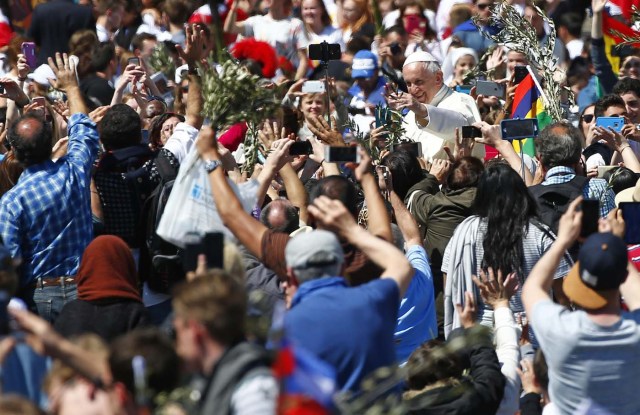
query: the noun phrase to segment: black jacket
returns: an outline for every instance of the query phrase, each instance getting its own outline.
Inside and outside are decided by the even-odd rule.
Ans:
[[[483,341],[477,342],[473,339],[473,344],[466,350],[465,357],[469,358],[470,370],[469,375],[464,377],[458,382],[440,387],[422,391],[412,391],[405,393],[405,402],[409,408],[409,413],[417,415],[494,415],[499,407],[504,393],[505,379],[502,373],[496,352],[490,341]]]

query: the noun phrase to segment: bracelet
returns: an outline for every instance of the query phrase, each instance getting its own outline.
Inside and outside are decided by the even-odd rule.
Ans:
[[[632,147],[629,145],[627,145],[621,149],[617,150],[621,153],[626,149]]]
[[[22,78],[20,77],[16,78],[18,79],[18,81],[23,83],[24,82],[27,80],[27,77]]]

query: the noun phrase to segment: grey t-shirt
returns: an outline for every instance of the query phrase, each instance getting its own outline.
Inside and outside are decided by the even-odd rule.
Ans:
[[[547,299],[536,304],[530,317],[532,326],[536,333],[537,339],[545,355],[549,369],[549,391],[551,399],[564,414],[573,414],[583,400],[590,399],[596,404],[616,415],[640,414],[640,328],[640,310],[630,313],[624,313],[620,321],[610,327],[599,326],[591,320],[583,310],[573,312]]]

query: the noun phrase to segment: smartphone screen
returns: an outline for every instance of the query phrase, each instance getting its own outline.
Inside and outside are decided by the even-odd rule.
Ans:
[[[134,58],[129,58],[127,64],[129,65],[134,64],[136,66],[140,66],[140,59],[136,57],[132,57]]]
[[[501,121],[501,128],[502,138],[505,140],[519,139],[536,137],[538,133],[538,124],[537,119],[509,119]]]
[[[499,84],[495,82],[487,81],[483,81],[479,80],[476,84],[476,94],[486,96],[495,96],[499,98],[505,98],[505,84]]]
[[[420,142],[408,142],[406,143],[402,143],[396,144],[391,147],[391,152],[399,151],[405,151],[409,153],[415,157],[418,158],[422,157],[422,147]]]
[[[621,202],[618,207],[621,209],[625,224],[625,243],[630,244],[640,244],[640,202]]]
[[[519,65],[514,68],[514,76],[513,85],[518,84],[524,80],[529,72],[526,66]]]
[[[600,206],[599,200],[595,199],[586,199],[581,202],[582,218],[581,232],[580,235],[582,237],[587,237],[594,233],[598,232],[598,225]]]
[[[360,158],[358,152],[358,147],[353,146],[345,147],[325,147],[325,158],[327,162],[353,162],[360,163]]]
[[[462,126],[462,132],[461,130],[462,138],[469,138],[482,137],[482,133],[480,129],[476,127],[472,126]]]
[[[196,234],[191,234],[187,235],[187,241],[185,244],[183,263],[185,272],[194,271],[197,269],[199,255],[205,254],[208,268],[222,268],[223,264],[224,234],[217,232],[207,233],[202,237]]]
[[[313,153],[313,149],[310,141],[300,141],[298,142],[294,142],[289,149],[289,154],[292,155],[308,155]]]

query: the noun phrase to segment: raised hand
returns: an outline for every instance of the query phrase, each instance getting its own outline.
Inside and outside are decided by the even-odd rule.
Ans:
[[[55,88],[61,91],[66,92],[70,89],[78,87],[78,83],[75,69],[75,65],[71,65],[68,55],[65,53],[61,55],[58,51],[55,56],[55,60],[50,57],[48,59],[48,63],[56,76],[56,80],[50,79],[49,81]]]
[[[477,316],[477,312],[475,303],[472,292],[465,292],[465,303],[463,308],[461,304],[455,304],[456,309],[460,319],[461,325],[465,328],[469,328],[474,326]]]
[[[352,215],[340,201],[331,199],[325,196],[320,196],[314,200],[313,204],[309,205],[308,210],[318,223],[322,225],[324,229],[330,230],[338,234],[343,236],[347,234],[352,230],[358,226]]]
[[[320,140],[324,143],[330,146],[346,146],[341,133],[336,129],[331,129],[322,116],[317,115],[309,118],[307,122],[310,131]],[[332,117],[332,125],[336,125],[335,119]]]
[[[198,63],[201,59],[206,58],[204,44],[205,46],[205,34],[203,30],[198,30],[196,25],[187,25],[185,29],[186,37],[184,50],[180,45],[176,45],[176,48],[180,57],[191,67]]]
[[[509,307],[509,300],[518,289],[518,280],[515,273],[511,273],[505,277],[503,277],[502,271],[498,269],[497,278],[495,277],[493,268],[489,268],[487,274],[481,270],[480,273],[480,278],[472,276],[473,281],[478,287],[483,301],[494,309],[500,306]]]
[[[445,181],[450,171],[452,164],[450,161],[441,159],[434,159],[430,169],[429,173],[436,177],[437,181],[441,184]]]

